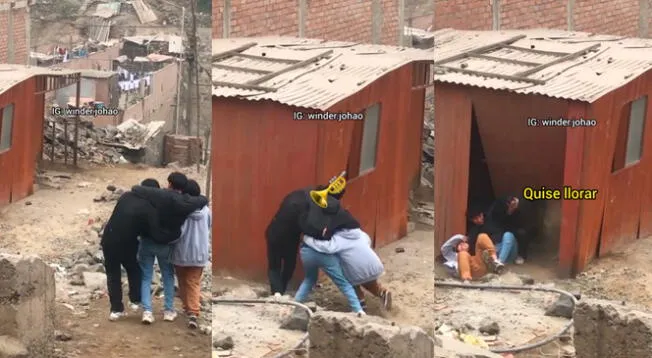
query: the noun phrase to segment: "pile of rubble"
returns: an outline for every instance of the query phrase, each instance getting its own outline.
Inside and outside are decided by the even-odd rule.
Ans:
[[[421,185],[430,188],[434,188],[434,106],[434,91],[430,89],[426,91],[424,118],[424,124],[422,138],[423,147],[422,152],[422,176]]]
[[[137,151],[143,149],[147,141],[152,137],[157,134],[161,127],[160,122],[152,122],[147,125],[143,125],[131,120],[125,122],[116,127],[110,126],[103,128],[95,127],[91,121],[82,119],[79,125],[78,142],[77,146],[78,160],[103,165],[123,164],[128,162],[123,155],[125,151]],[[75,146],[74,133],[74,127],[72,120],[68,124],[66,129],[65,119],[56,119],[49,116],[44,127],[44,160],[64,160],[67,152],[69,162],[73,161],[73,150]],[[51,157],[54,152],[54,158]]]

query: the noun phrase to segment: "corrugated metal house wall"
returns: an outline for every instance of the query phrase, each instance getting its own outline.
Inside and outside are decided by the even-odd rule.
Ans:
[[[582,271],[595,255],[599,247],[599,254],[603,254],[612,250],[624,242],[649,237],[652,233],[652,113],[649,102],[652,97],[652,70],[621,88],[598,100],[589,107],[587,118],[595,118],[599,124],[595,127],[587,128],[583,140],[584,151],[581,180],[582,187],[599,189],[597,201],[582,201],[578,219],[576,272]],[[648,95],[648,103],[643,142],[643,153],[639,162],[612,173],[612,164],[616,147],[618,124],[622,117],[628,115],[626,109],[631,102],[644,95]]]
[[[612,168],[619,128],[618,123],[628,114],[625,110],[631,102],[645,95],[652,99],[652,71],[590,104],[560,101],[538,96],[526,96],[438,83],[435,87],[435,101],[447,104],[437,106],[435,136],[435,221],[435,238],[437,247],[453,234],[465,232],[465,220],[468,184],[468,168],[470,133],[470,122],[472,107],[476,113],[493,185],[498,194],[521,190],[524,185],[555,187],[570,185],[577,188],[599,189],[597,200],[567,201],[561,202],[560,255],[560,272],[565,275],[580,273],[597,254],[607,253],[625,242],[652,235],[652,131],[652,111],[648,103],[641,161],[613,173]],[[597,127],[561,129],[527,128],[523,122],[526,117],[556,117],[565,112],[565,118],[579,118],[596,119]]]
[[[316,182],[317,151],[319,122],[297,122],[292,120],[292,108],[274,102],[251,102],[234,99],[213,99],[212,156],[213,191],[212,196],[213,224],[213,267],[215,271],[224,270],[237,277],[264,280],[267,276],[265,229],[284,196],[292,190],[312,185]]]
[[[35,95],[36,85],[35,77],[18,84],[0,95],[0,109],[14,103],[12,139],[12,147],[8,150],[0,153],[0,206],[25,198],[33,193],[33,187],[34,173],[42,146],[42,141],[44,101],[43,95]]]
[[[266,280],[267,264],[264,231],[284,196],[293,190],[323,182],[345,168],[359,150],[354,139],[362,122],[292,121],[293,108],[270,102],[251,102],[213,98],[213,180],[214,184],[213,205],[214,216],[213,235],[213,268],[242,278]],[[383,77],[358,93],[331,108],[329,112],[344,111],[359,112],[376,103],[381,103],[380,124],[376,168],[350,181],[344,203],[360,221],[364,230],[375,236],[376,246],[383,246],[406,235],[409,183],[419,168],[420,146],[412,142],[421,134],[423,113],[418,113],[410,109],[416,95],[410,91],[412,80],[412,66],[405,66]]]
[[[512,94],[505,92],[436,83],[435,89],[436,112],[435,123],[435,211],[435,237],[438,248],[449,236],[466,232],[466,210],[468,195],[471,124],[472,112],[475,114],[493,189],[496,196],[512,194],[520,195],[524,187],[560,187],[563,182],[565,135],[564,129],[560,127],[547,128],[527,126],[526,118],[556,118],[565,116],[569,105],[563,101],[542,97]]]

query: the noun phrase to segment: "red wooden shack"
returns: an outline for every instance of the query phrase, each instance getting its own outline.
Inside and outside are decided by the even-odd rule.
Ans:
[[[213,268],[246,279],[262,280],[267,277],[265,230],[284,196],[293,190],[325,182],[345,168],[350,176],[344,203],[360,221],[364,229],[374,238],[376,246],[383,246],[406,235],[409,188],[419,175],[425,87],[432,58],[431,51],[317,40],[275,37],[213,40],[213,97],[212,158],[214,191],[212,202],[214,215],[213,236]],[[336,117],[343,113],[355,117],[365,115],[364,121]],[[310,120],[310,115],[334,116],[328,120]]]
[[[554,200],[544,202],[543,226],[551,226],[546,244],[557,250],[559,273],[565,277],[580,273],[594,257],[605,254],[623,243],[652,235],[652,114],[647,100],[652,94],[652,41],[551,30],[520,30],[497,32],[478,32],[443,29],[435,34],[435,222],[435,241],[440,244],[453,234],[464,232],[468,199],[490,193],[497,196],[512,193],[520,194],[527,187],[595,189],[599,191],[595,200]],[[544,119],[570,119],[546,128]]]
[[[56,70],[45,68],[0,64],[0,206],[22,199],[33,193],[33,186],[36,164],[40,159],[43,141],[44,107],[44,94],[79,82],[80,73],[69,70]]]

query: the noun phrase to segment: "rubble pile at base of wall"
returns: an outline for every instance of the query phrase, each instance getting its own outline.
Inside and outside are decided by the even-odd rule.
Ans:
[[[55,279],[53,269],[39,258],[4,254],[0,253],[0,357],[23,358],[33,357],[44,358],[52,357],[54,353],[55,309]]]
[[[323,311],[315,314],[311,319],[308,327],[310,346],[309,354],[310,358],[346,358],[377,357],[400,358],[404,357],[419,358],[433,358],[434,342],[423,329],[415,327],[401,327],[383,319],[371,316],[357,317],[351,313],[346,313]]]
[[[123,155],[125,150],[139,150],[145,147],[147,141],[156,135],[160,130],[162,123],[156,122],[151,122],[146,125],[142,125],[132,120],[128,120],[117,126],[96,127],[89,121],[81,120],[78,129],[78,160],[102,165],[128,163]],[[43,136],[44,136],[43,155],[43,160],[51,160],[54,153],[54,160],[61,162],[65,160],[67,146],[67,153],[68,163],[72,163],[73,159],[74,135],[74,126],[72,121],[68,122],[67,129],[63,119],[56,119],[48,117],[45,122]]]
[[[434,105],[434,92],[431,88],[426,91],[425,101],[424,122],[422,141],[423,145],[422,162],[422,174],[421,185],[428,188],[434,188]]]
[[[638,310],[634,307],[620,303],[602,300],[584,299],[577,304],[574,313],[574,342],[577,357],[606,358],[621,358],[650,357],[652,350],[652,313]]]

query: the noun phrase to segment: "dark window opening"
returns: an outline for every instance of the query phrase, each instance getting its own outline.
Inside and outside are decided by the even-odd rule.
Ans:
[[[645,121],[647,113],[647,95],[630,103],[624,109],[619,122],[616,143],[612,165],[612,173],[637,163],[641,159],[643,152],[643,136],[645,128]]]
[[[431,64],[428,62],[415,62],[413,65],[413,80],[412,87],[421,87],[426,85],[431,82],[430,73],[430,68]]]
[[[377,103],[369,107],[365,111],[364,120],[357,122],[354,127],[349,160],[347,171],[347,177],[350,180],[372,170],[376,167],[379,132],[381,106]]]
[[[0,110],[0,152],[5,151],[11,149],[12,143],[13,124],[14,114],[14,104],[10,104]]]

